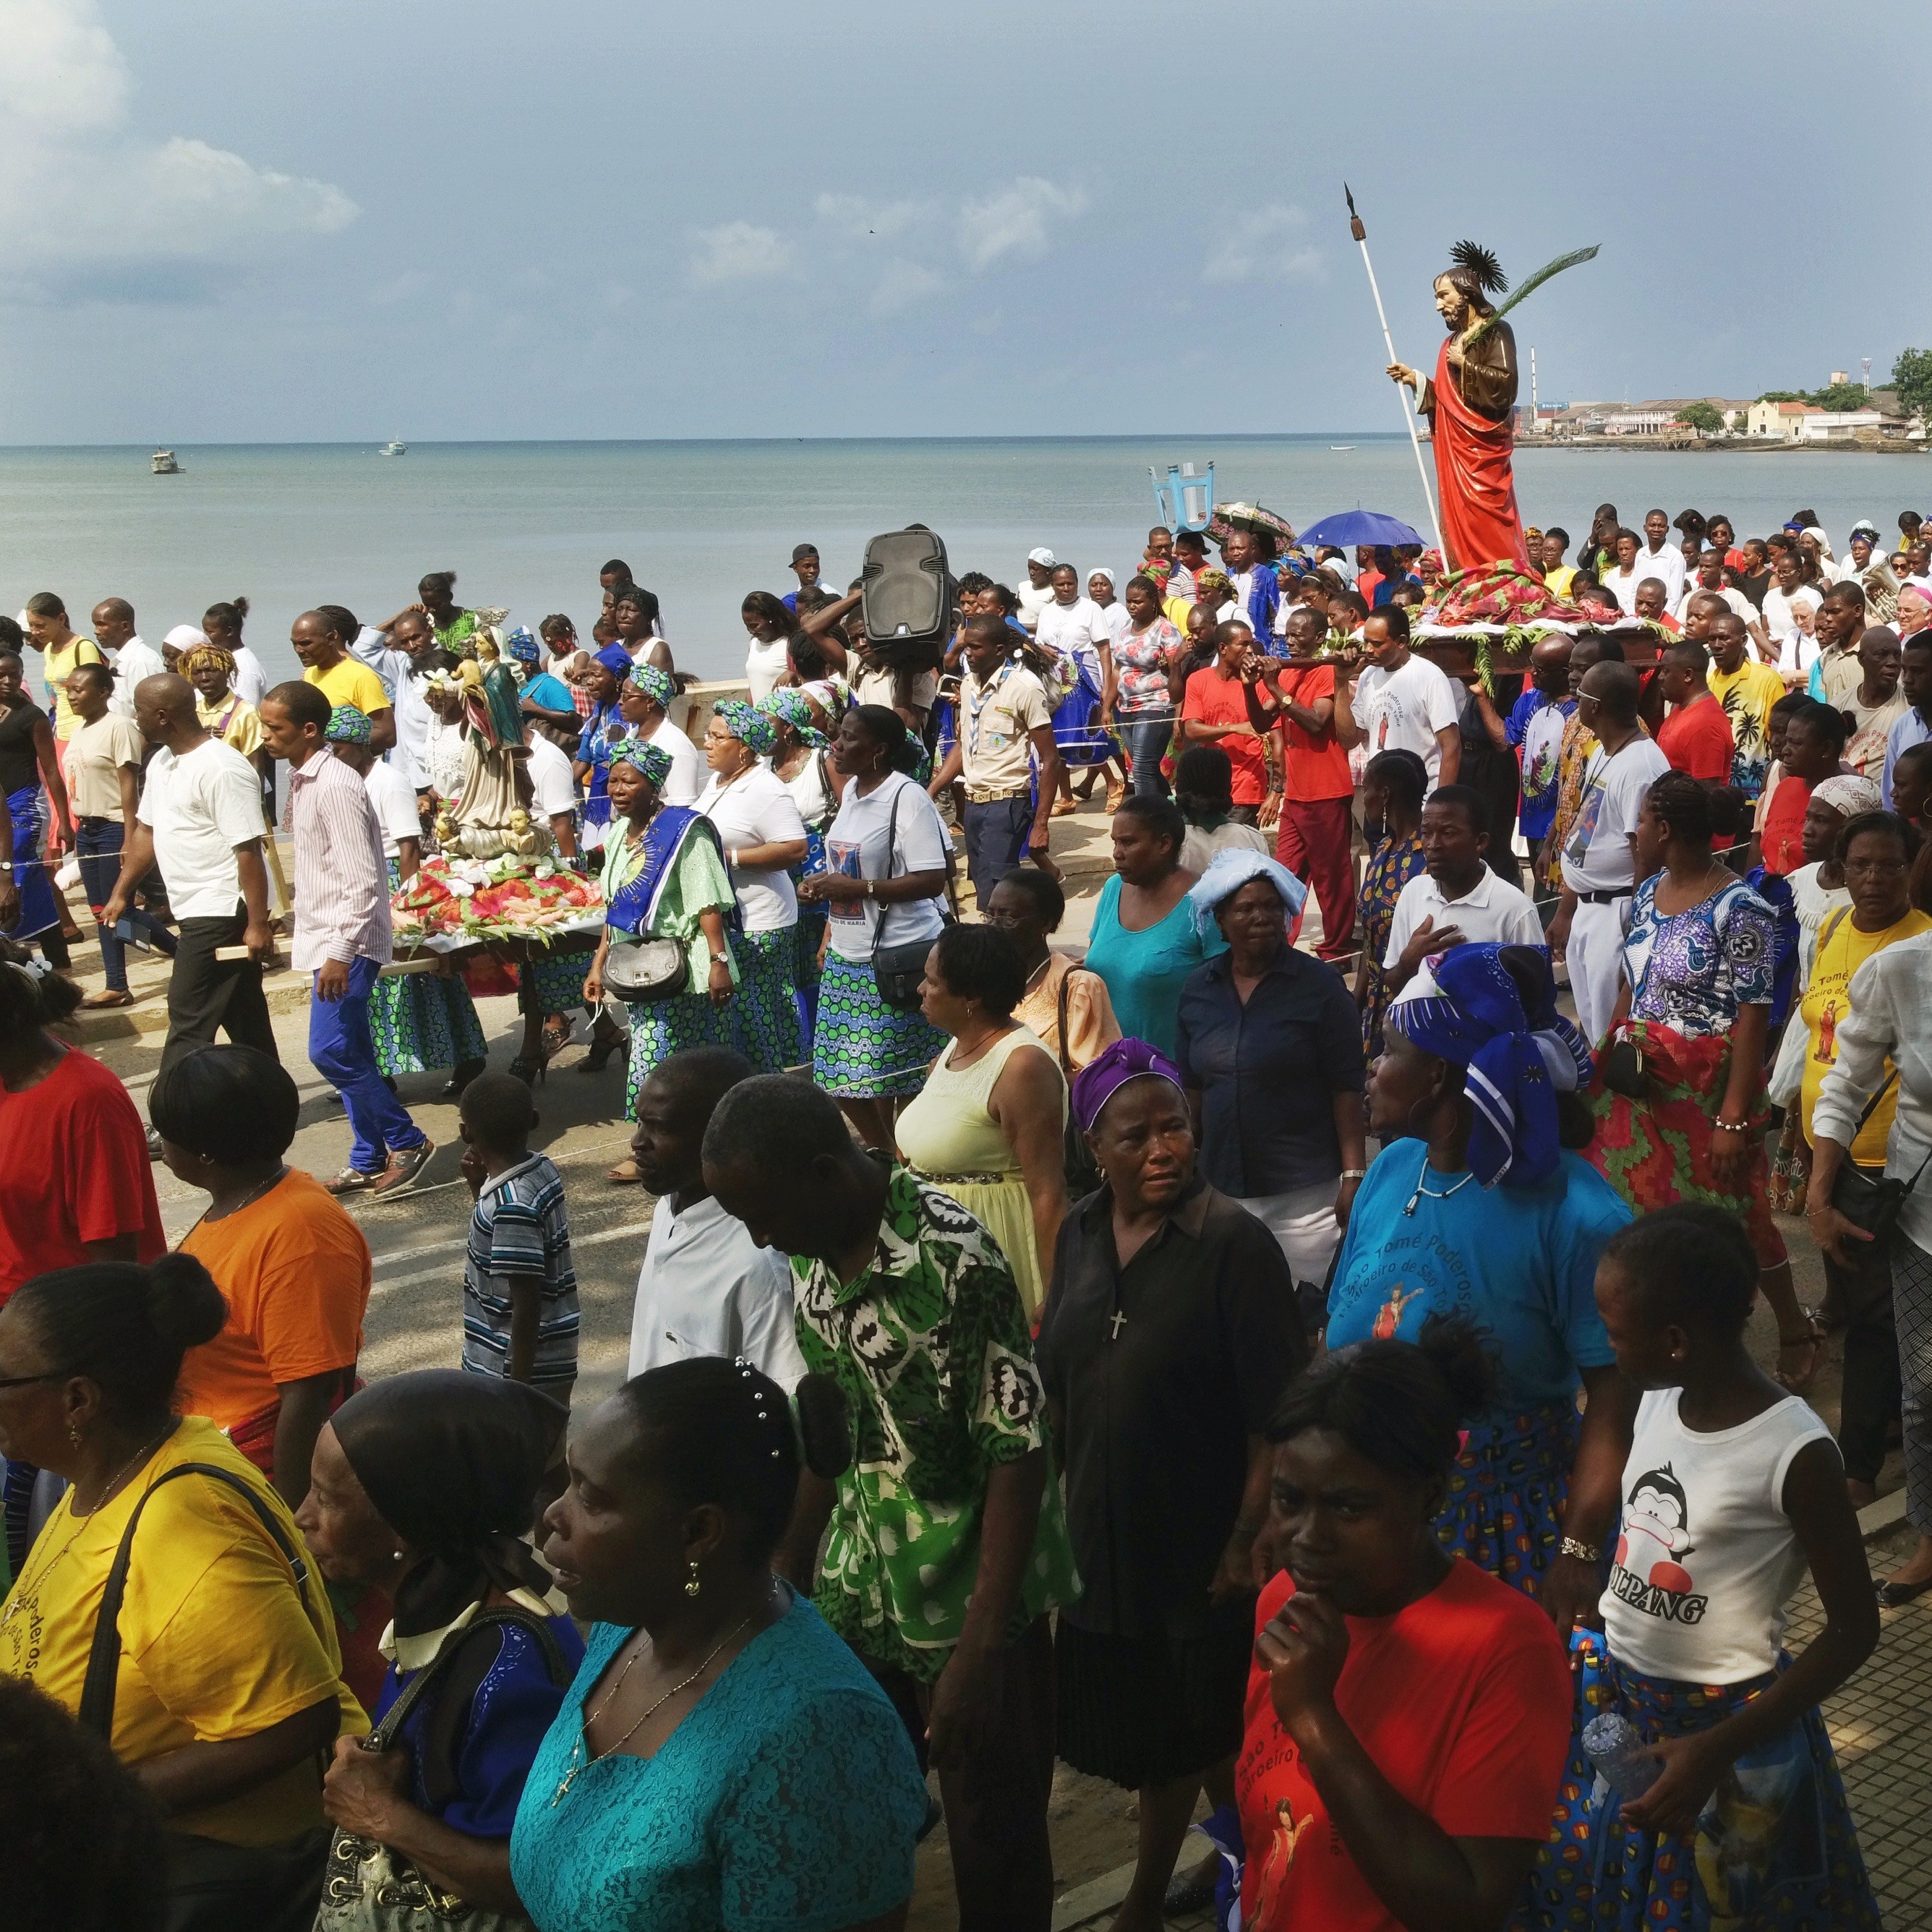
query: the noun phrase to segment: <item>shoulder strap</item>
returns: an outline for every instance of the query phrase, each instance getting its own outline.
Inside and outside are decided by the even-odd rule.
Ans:
[[[484,1610],[460,1628],[447,1634],[432,1660],[413,1674],[390,1708],[363,1741],[362,1748],[376,1752],[387,1748],[431,1688],[448,1676],[472,1637],[481,1632],[513,1627],[524,1630],[537,1645],[553,1684],[562,1684],[570,1676],[555,1636],[545,1621],[519,1607],[509,1606]]]
[[[202,1474],[230,1486],[248,1503],[292,1570],[299,1599],[312,1624],[316,1618],[308,1593],[308,1564],[258,1492],[242,1478],[227,1469],[203,1462],[186,1462],[165,1472],[152,1483],[135,1504],[116,1552],[104,1589],[90,1652],[77,1716],[80,1724],[110,1744],[122,1643],[117,1622],[124,1597],[136,1531],[146,1506],[160,1488],[176,1478]]]
[[[1850,914],[1850,908],[1841,907],[1834,910],[1821,931],[1816,950],[1820,954]]]
[[[889,810],[886,849],[881,879],[890,880],[892,876],[898,806],[904,787],[895,787]],[[884,903],[877,905],[877,922],[874,932],[872,958],[875,968],[890,909]]]

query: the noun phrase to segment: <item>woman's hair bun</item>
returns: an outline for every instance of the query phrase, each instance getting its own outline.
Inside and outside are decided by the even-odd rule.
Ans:
[[[156,1336],[166,1346],[184,1351],[211,1340],[220,1332],[228,1318],[228,1304],[205,1266],[192,1256],[170,1252],[158,1258],[146,1270],[146,1301],[148,1319]]]
[[[826,1374],[808,1373],[800,1381],[793,1398],[805,1466],[814,1474],[828,1480],[843,1474],[850,1466],[854,1450],[849,1409],[845,1396],[836,1380]]]
[[[1439,1374],[1460,1417],[1468,1418],[1486,1407],[1492,1399],[1497,1372],[1494,1345],[1487,1335],[1466,1318],[1450,1314],[1433,1314],[1425,1320],[1417,1342],[1421,1353]]]

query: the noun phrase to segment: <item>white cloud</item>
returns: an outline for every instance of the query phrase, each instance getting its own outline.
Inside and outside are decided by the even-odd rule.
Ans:
[[[356,204],[333,184],[258,167],[241,156],[190,136],[146,142],[125,132],[131,77],[92,0],[0,0],[0,148],[8,163],[0,177],[0,251],[15,292],[80,294],[110,299],[202,294],[212,280],[290,241],[338,232],[357,217]]]
[[[874,288],[868,305],[874,314],[886,315],[899,314],[937,294],[945,285],[943,277],[914,262],[896,261],[887,266]]]
[[[983,272],[1009,256],[1035,256],[1046,252],[1049,223],[1077,216],[1088,206],[1086,193],[1077,188],[1063,188],[1042,178],[1022,176],[1007,188],[983,200],[966,201],[962,206],[959,224],[960,245],[968,262],[975,271]]]
[[[698,286],[715,286],[732,283],[769,279],[784,272],[791,265],[794,251],[775,230],[740,220],[697,232],[698,252],[689,266],[689,279]]]
[[[1318,280],[1324,272],[1321,250],[1307,244],[1295,249],[1290,245],[1306,226],[1306,215],[1298,208],[1272,204],[1234,219],[1224,227],[1219,244],[1204,266],[1211,280],[1227,282],[1257,278],[1286,280]]]
[[[922,224],[933,221],[940,213],[937,202],[911,198],[875,203],[856,196],[821,194],[814,200],[814,209],[820,221],[846,238],[857,240],[897,238]]]

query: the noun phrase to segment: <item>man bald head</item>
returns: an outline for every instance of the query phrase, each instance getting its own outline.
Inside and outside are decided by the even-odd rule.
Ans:
[[[111,596],[95,605],[90,616],[96,641],[105,649],[118,650],[135,633],[135,613],[128,600]]]
[[[136,686],[134,693],[134,721],[146,740],[180,753],[206,736],[197,717],[194,688],[185,679],[170,672],[143,678]]]
[[[1627,664],[1604,660],[1590,668],[1583,677],[1580,694],[1594,701],[1600,719],[1612,725],[1628,728],[1636,724],[1641,687],[1638,674]]]
[[[402,651],[418,664],[437,649],[434,629],[426,615],[411,610],[401,614],[391,627],[388,635],[392,647]]]
[[[290,641],[295,653],[306,670],[330,670],[344,656],[347,640],[340,636],[338,620],[324,609],[312,609],[301,614],[291,626]]]
[[[1748,634],[1744,620],[1736,614],[1727,610],[1712,620],[1702,638],[1719,672],[1726,676],[1737,670],[1745,660]]]

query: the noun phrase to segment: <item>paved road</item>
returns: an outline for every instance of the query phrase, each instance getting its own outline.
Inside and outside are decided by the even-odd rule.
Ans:
[[[604,1171],[625,1154],[630,1130],[622,1118],[622,1068],[615,1059],[595,1078],[575,1072],[583,1049],[569,1048],[536,1093],[542,1123],[535,1141],[557,1163],[566,1183],[583,1316],[580,1392],[601,1396],[622,1380],[634,1287],[653,1202],[641,1188],[608,1184]],[[403,1078],[403,1100],[438,1146],[424,1184],[408,1196],[387,1203],[352,1197],[346,1204],[365,1232],[374,1258],[374,1281],[361,1365],[365,1376],[458,1364],[460,1350],[463,1256],[471,1202],[457,1168],[461,1152],[454,1102],[440,1097],[445,1073]],[[345,1114],[307,1060],[305,1012],[279,1016],[275,1026],[281,1056],[302,1094],[301,1123],[290,1161],[320,1176],[345,1165],[350,1142]],[[128,1084],[143,1110],[162,1040],[157,1034],[92,1048]],[[170,1241],[176,1242],[204,1209],[207,1197],[158,1167],[156,1181]],[[506,1070],[520,1030],[513,999],[478,1002],[494,1068]]]

